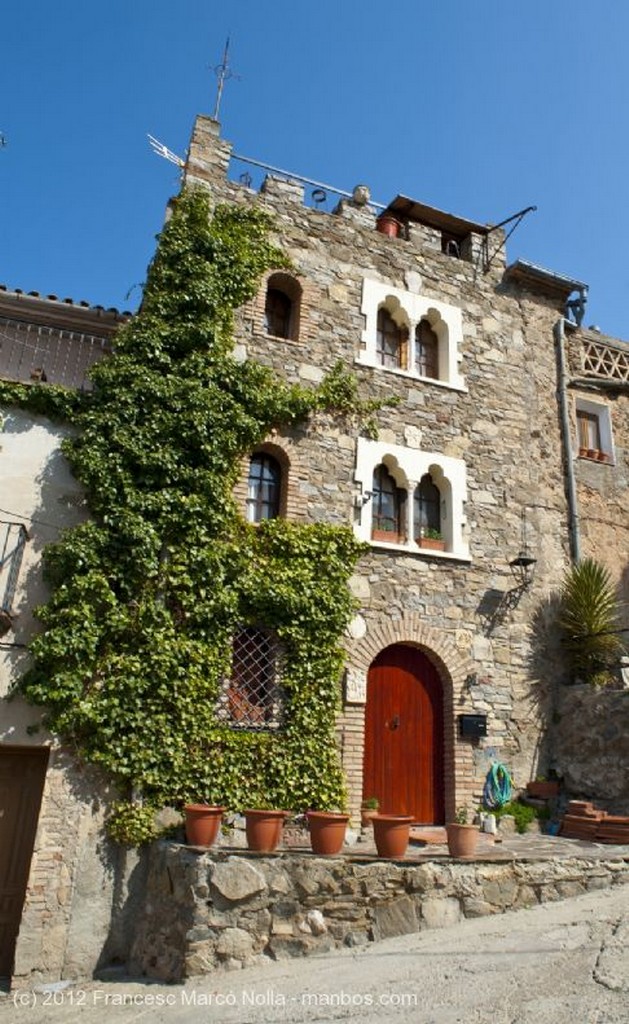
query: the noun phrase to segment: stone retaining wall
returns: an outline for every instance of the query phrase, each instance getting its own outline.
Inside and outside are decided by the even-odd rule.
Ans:
[[[629,691],[606,688],[596,689],[586,685],[558,687],[556,700],[553,751],[553,764],[564,783],[566,792],[572,797],[594,801],[601,808],[616,814],[629,814],[629,795],[626,782],[629,769]]]
[[[306,955],[456,923],[462,918],[484,916],[575,896],[589,891],[629,883],[629,863],[623,858],[599,860],[573,858],[549,861],[467,862],[440,860],[395,863],[345,857],[328,859],[296,854],[267,856],[198,851],[172,843],[155,843],[151,851],[144,913],[138,918],[132,949],[130,971],[171,982],[221,968],[240,967],[265,960]]]

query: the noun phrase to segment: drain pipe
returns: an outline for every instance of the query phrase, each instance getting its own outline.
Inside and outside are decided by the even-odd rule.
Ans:
[[[567,380],[565,350],[565,320],[563,316],[554,326],[554,336],[556,344],[558,372],[558,396],[560,411],[562,442],[565,459],[565,467],[568,503],[570,546],[571,557],[574,564],[580,562],[581,558],[579,515],[571,437],[567,395]]]

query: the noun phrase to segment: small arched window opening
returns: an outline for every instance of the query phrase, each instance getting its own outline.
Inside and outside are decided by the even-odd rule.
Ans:
[[[271,631],[254,627],[245,627],[238,630],[233,639],[231,664],[229,677],[224,680],[217,708],[218,718],[229,723],[232,727],[253,729],[276,728],[280,725],[282,703],[279,682],[280,675],[281,647],[277,638]]]
[[[385,465],[380,465],[374,470],[372,486],[372,538],[394,542],[398,542],[402,535],[403,510],[405,493],[398,487],[394,477],[390,473]]]
[[[438,488],[434,483],[431,474],[425,474],[421,479],[415,491],[414,500],[414,521],[416,537],[441,538],[441,494]]]
[[[282,486],[282,470],[278,460],[266,453],[256,453],[250,459],[246,508],[247,522],[258,523],[264,520],[276,518],[280,515]]]
[[[296,279],[285,273],[279,272],[271,275],[268,280],[265,301],[263,323],[265,333],[275,337],[293,340],[298,340],[300,325],[300,310],[302,291],[300,283]]]
[[[439,338],[427,319],[422,319],[416,327],[415,336],[415,369],[419,375],[435,379],[439,379]]]
[[[290,338],[291,332],[292,309],[293,304],[290,298],[283,292],[276,288],[269,288],[266,296],[264,322],[264,328],[266,333],[273,336],[283,338]]]
[[[379,364],[386,367],[399,368],[405,368],[406,362],[407,334],[405,328],[399,326],[386,308],[382,307],[378,310],[377,325],[377,336],[376,353]]]

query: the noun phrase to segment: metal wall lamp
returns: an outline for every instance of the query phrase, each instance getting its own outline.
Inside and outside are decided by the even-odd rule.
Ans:
[[[518,586],[523,588],[530,586],[533,580],[537,560],[531,556],[526,548],[519,552],[518,556],[509,562],[509,565],[513,575],[517,582]]]

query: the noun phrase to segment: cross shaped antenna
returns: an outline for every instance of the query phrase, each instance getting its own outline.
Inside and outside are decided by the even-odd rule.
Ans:
[[[213,119],[218,121],[221,101],[225,81],[232,78],[239,79],[240,76],[236,75],[230,70],[228,57],[230,40],[227,36],[222,62],[213,68],[218,80],[217,95]]]

